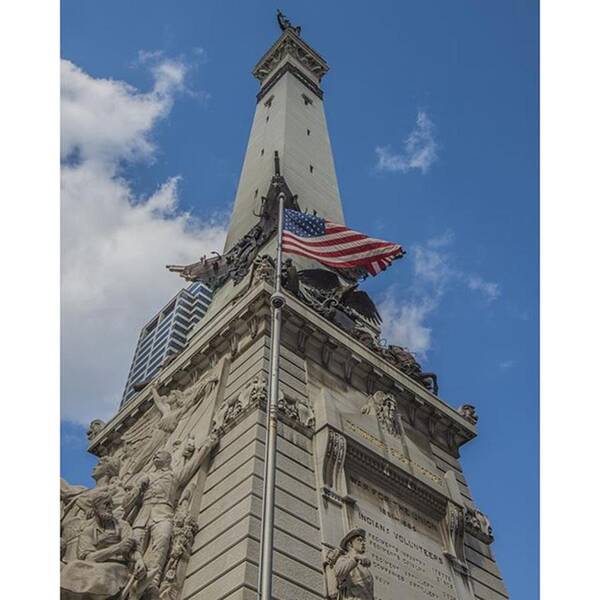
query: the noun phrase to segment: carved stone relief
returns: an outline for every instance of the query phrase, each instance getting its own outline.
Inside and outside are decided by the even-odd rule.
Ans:
[[[236,418],[240,414],[250,407],[267,401],[268,385],[266,378],[260,373],[250,380],[237,396],[233,396],[223,402],[221,406],[216,411],[212,426],[212,430],[216,432],[222,432],[226,426]]]
[[[477,509],[467,508],[465,516],[466,529],[468,533],[479,539],[485,543],[490,544],[493,540],[493,533],[490,521],[489,520],[486,515]]]
[[[400,436],[402,432],[399,420],[398,405],[398,401],[392,394],[381,391],[377,391],[371,396],[366,404],[362,407],[361,412],[364,415],[368,415],[375,416],[382,427],[390,434],[396,436]]]
[[[291,421],[309,428],[314,428],[315,420],[314,414],[312,406],[300,403],[295,399],[281,393],[277,406],[280,415],[282,415]]]
[[[330,430],[328,436],[323,465],[323,480],[325,485],[337,492],[339,495],[340,491],[340,481],[346,453],[346,437],[334,430]]]
[[[465,518],[463,507],[457,505],[452,502],[448,502],[446,516],[444,520],[446,544],[446,553],[452,561],[457,561],[461,565],[466,565],[464,544]]]
[[[214,431],[198,444],[192,430],[207,409],[214,405],[214,394],[209,405],[207,399],[215,390],[220,378],[212,369],[203,375],[192,371],[190,375],[181,379],[192,382],[184,389],[173,389],[161,396],[156,385],[150,388],[153,407],[118,439],[113,442],[109,452],[99,460],[92,472],[97,487],[90,489],[61,481],[61,560],[64,564],[61,573],[61,597],[94,600],[114,597],[144,600],[175,600],[180,588],[179,567],[189,554],[194,536],[200,526],[190,510],[199,470],[206,464],[219,440],[219,432]]]
[[[77,542],[76,558],[64,561],[64,565],[61,571],[61,598],[77,598],[88,599],[113,598],[120,593],[120,598],[139,599],[148,589],[157,573],[156,569],[148,567],[138,547],[129,523],[115,515],[113,508],[113,499],[108,491],[95,491],[91,497],[89,517],[82,529]]]

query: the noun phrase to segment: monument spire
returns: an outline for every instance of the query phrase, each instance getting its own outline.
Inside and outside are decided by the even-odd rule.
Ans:
[[[283,260],[284,244],[293,233],[319,260],[326,251],[300,229],[321,237],[316,220],[338,227],[344,222],[324,112],[321,82],[329,67],[323,58],[300,37],[300,29],[279,13],[281,35],[252,71],[261,85],[224,254],[201,258],[196,264],[169,267],[189,281],[202,281],[214,290],[212,303],[186,344],[108,423],[95,420],[89,428],[90,451],[100,458],[93,474],[97,486],[88,489],[61,482],[61,590],[65,598],[119,597],[142,600],[256,599],[260,558],[261,597],[312,600],[342,597],[348,600],[476,600],[506,600],[508,596],[490,548],[493,538],[490,521],[476,506],[460,463],[460,449],[477,435],[475,406],[451,407],[440,398],[436,374],[423,371],[409,351],[380,339],[378,310],[363,290],[319,262],[308,267],[301,251]],[[356,240],[332,251],[344,255]],[[168,335],[159,325],[156,340]],[[99,523],[87,521],[95,510]],[[174,315],[175,330],[183,323]]]
[[[292,193],[297,196],[299,207],[304,210],[313,211],[337,223],[343,223],[344,219],[325,115],[321,82],[329,68],[326,62],[300,35],[300,27],[293,25],[279,10],[277,16],[282,34],[260,59],[251,72],[261,84],[256,99],[256,107],[236,196],[224,252],[228,252],[257,222],[263,198],[267,196],[274,175],[273,158],[278,151],[281,175]]]

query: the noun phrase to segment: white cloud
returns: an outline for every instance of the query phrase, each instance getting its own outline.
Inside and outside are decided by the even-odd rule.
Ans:
[[[116,412],[140,328],[182,285],[182,280],[166,271],[164,264],[192,262],[202,255],[222,247],[225,234],[223,223],[217,219],[201,221],[178,207],[178,175],[169,178],[146,198],[136,194],[122,169],[122,165],[136,161],[150,162],[155,156],[156,146],[152,136],[155,125],[168,115],[177,94],[183,90],[187,70],[184,63],[152,56],[153,89],[144,93],[121,81],[93,78],[69,61],[62,60],[61,107],[61,153],[63,160],[61,175],[61,245],[62,265],[61,280],[62,418],[86,424],[93,417],[107,418]]]
[[[497,283],[485,281],[481,276],[464,272],[455,266],[451,248],[455,237],[450,230],[443,234],[413,248],[409,254],[413,269],[413,279],[411,287],[401,300],[399,290],[394,286],[388,289],[379,307],[383,322],[383,336],[388,342],[406,347],[424,360],[433,343],[432,328],[426,324],[428,320],[440,306],[443,298],[450,288],[460,286],[479,293],[489,302],[496,300],[500,294],[500,287]]]
[[[497,299],[500,293],[500,289],[498,283],[484,281],[479,275],[466,275],[466,283],[469,289],[479,291],[490,301]]]
[[[410,301],[402,304],[396,299],[394,290],[388,290],[383,302],[379,304],[379,311],[382,317],[383,323],[382,335],[390,343],[395,343],[409,349],[417,355],[424,356],[430,350],[432,341],[432,329],[425,325],[425,321],[432,311],[436,308],[437,304],[434,299],[425,297]]]
[[[376,169],[380,171],[399,172],[405,173],[411,170],[420,170],[422,174],[426,173],[430,167],[437,159],[438,143],[435,138],[435,126],[425,111],[418,111],[415,127],[405,140],[402,149],[399,153],[394,153],[390,146],[378,146],[374,149],[377,156]]]

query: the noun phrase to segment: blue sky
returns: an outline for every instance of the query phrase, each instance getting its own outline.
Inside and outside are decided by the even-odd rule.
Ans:
[[[139,327],[180,285],[163,271],[171,256],[193,256],[222,242],[250,128],[257,85],[249,71],[279,33],[273,16],[278,6],[303,27],[303,37],[328,60],[331,70],[323,81],[328,122],[347,225],[403,244],[409,253],[389,271],[365,284],[394,325],[385,331],[390,340],[410,342],[425,366],[439,374],[441,397],[451,405],[476,404],[479,416],[479,437],[463,449],[462,462],[477,504],[489,515],[496,534],[494,550],[513,600],[528,600],[538,596],[538,5],[522,0],[480,3],[463,1],[379,2],[216,2],[86,2],[62,0],[62,28],[63,94],[71,104],[63,111],[63,257],[62,474],[73,483],[88,483],[93,458],[85,454],[84,423],[94,416],[108,417],[116,410]],[[125,120],[98,127],[101,115],[118,113]],[[79,286],[83,272],[93,280],[94,295]],[[79,190],[93,188],[97,195],[83,203]],[[141,119],[134,127],[128,115]]]

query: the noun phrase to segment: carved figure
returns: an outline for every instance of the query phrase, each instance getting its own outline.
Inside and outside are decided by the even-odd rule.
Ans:
[[[300,416],[296,400],[281,394],[277,404],[278,410],[284,415],[290,419],[300,421]]]
[[[184,391],[174,389],[166,396],[159,395],[154,382],[150,389],[154,403],[160,414],[160,419],[154,428],[150,438],[135,456],[128,470],[132,474],[137,473],[148,461],[153,453],[164,446],[177,427],[182,418],[192,406],[199,403],[212,389],[218,381],[217,377],[211,374],[193,384]]]
[[[277,14],[276,12],[277,20],[281,30],[284,31],[290,29],[295,32],[299,37],[301,33],[301,26],[293,26],[290,21],[281,11],[282,10],[277,9]]]
[[[161,574],[167,559],[173,526],[174,509],[177,505],[181,493],[202,464],[207,460],[212,450],[218,443],[218,436],[212,433],[199,450],[181,466],[175,470],[171,466],[171,454],[163,450],[157,451],[152,460],[155,470],[142,476],[126,501],[139,509],[133,520],[133,535],[144,554],[147,566],[157,570],[148,592],[151,597],[157,597]]]
[[[275,268],[273,260],[269,255],[261,255],[254,259],[253,266],[253,277],[260,281],[264,281],[273,285],[274,280]]]
[[[173,445],[173,467],[177,468],[181,465],[186,463],[193,455],[196,449],[195,439],[194,435],[189,434],[184,442],[178,439]]]
[[[383,428],[389,433],[396,436],[401,435],[401,428],[398,419],[398,404],[397,400],[393,395],[380,390],[374,393],[369,399],[367,403],[362,407],[361,412],[364,415],[370,415],[375,416]]]
[[[354,528],[345,535],[340,542],[340,549],[329,553],[325,565],[327,584],[327,591],[329,599],[348,600],[374,600],[374,580],[370,569],[371,561],[365,556],[366,544],[366,534],[364,529]]]
[[[197,485],[192,481],[186,486],[177,506],[173,519],[173,530],[169,552],[160,589],[160,600],[177,600],[181,584],[181,577],[180,568],[187,559],[191,553],[194,538],[199,529],[198,521],[191,513],[190,504]],[[187,463],[193,456],[195,449],[193,438],[189,437],[182,453],[183,464]]]
[[[478,421],[478,415],[476,414],[476,410],[475,406],[468,404],[464,404],[459,407],[458,411],[461,416],[474,425],[476,425]]]
[[[314,428],[315,426],[316,421],[315,416],[312,405],[310,405],[310,404],[306,406],[304,411],[305,415],[304,421],[304,425],[311,428]]]
[[[477,509],[467,509],[465,518],[466,524],[469,528],[471,533],[480,539],[489,543],[489,541],[493,539],[493,531],[491,525],[491,523],[486,515]]]
[[[148,584],[151,576],[148,572],[129,525],[126,521],[117,518],[113,513],[112,499],[108,491],[95,492],[91,500],[92,517],[81,533],[78,544],[76,560],[68,562],[61,571],[61,600],[103,600],[115,597],[120,592],[120,598],[139,598]]]
[[[281,275],[282,279],[282,286],[295,295],[299,295],[300,289],[300,283],[297,270],[291,258],[288,258],[283,262]]]
[[[214,416],[212,427],[212,431],[213,431],[219,434],[221,433],[225,425],[238,415],[242,410],[242,405],[240,401],[240,397],[242,393],[240,393],[240,396],[233,396],[223,402]]]
[[[93,419],[90,424],[87,433],[87,438],[89,442],[104,428],[105,424],[104,420],[97,419]]]
[[[110,457],[101,457],[97,464],[92,468],[92,477],[96,483],[95,488],[87,488],[83,486],[73,486],[61,478],[61,527],[65,548],[64,556],[65,560],[75,559],[77,555],[77,545],[80,533],[91,512],[91,502],[94,495],[101,491],[106,491],[110,493],[117,508],[118,517],[122,518],[123,512],[121,505],[125,493],[118,476],[120,464],[120,460]]]
[[[249,401],[251,403],[260,403],[266,401],[268,397],[268,384],[266,379],[262,373],[255,377],[252,381],[250,386]]]

